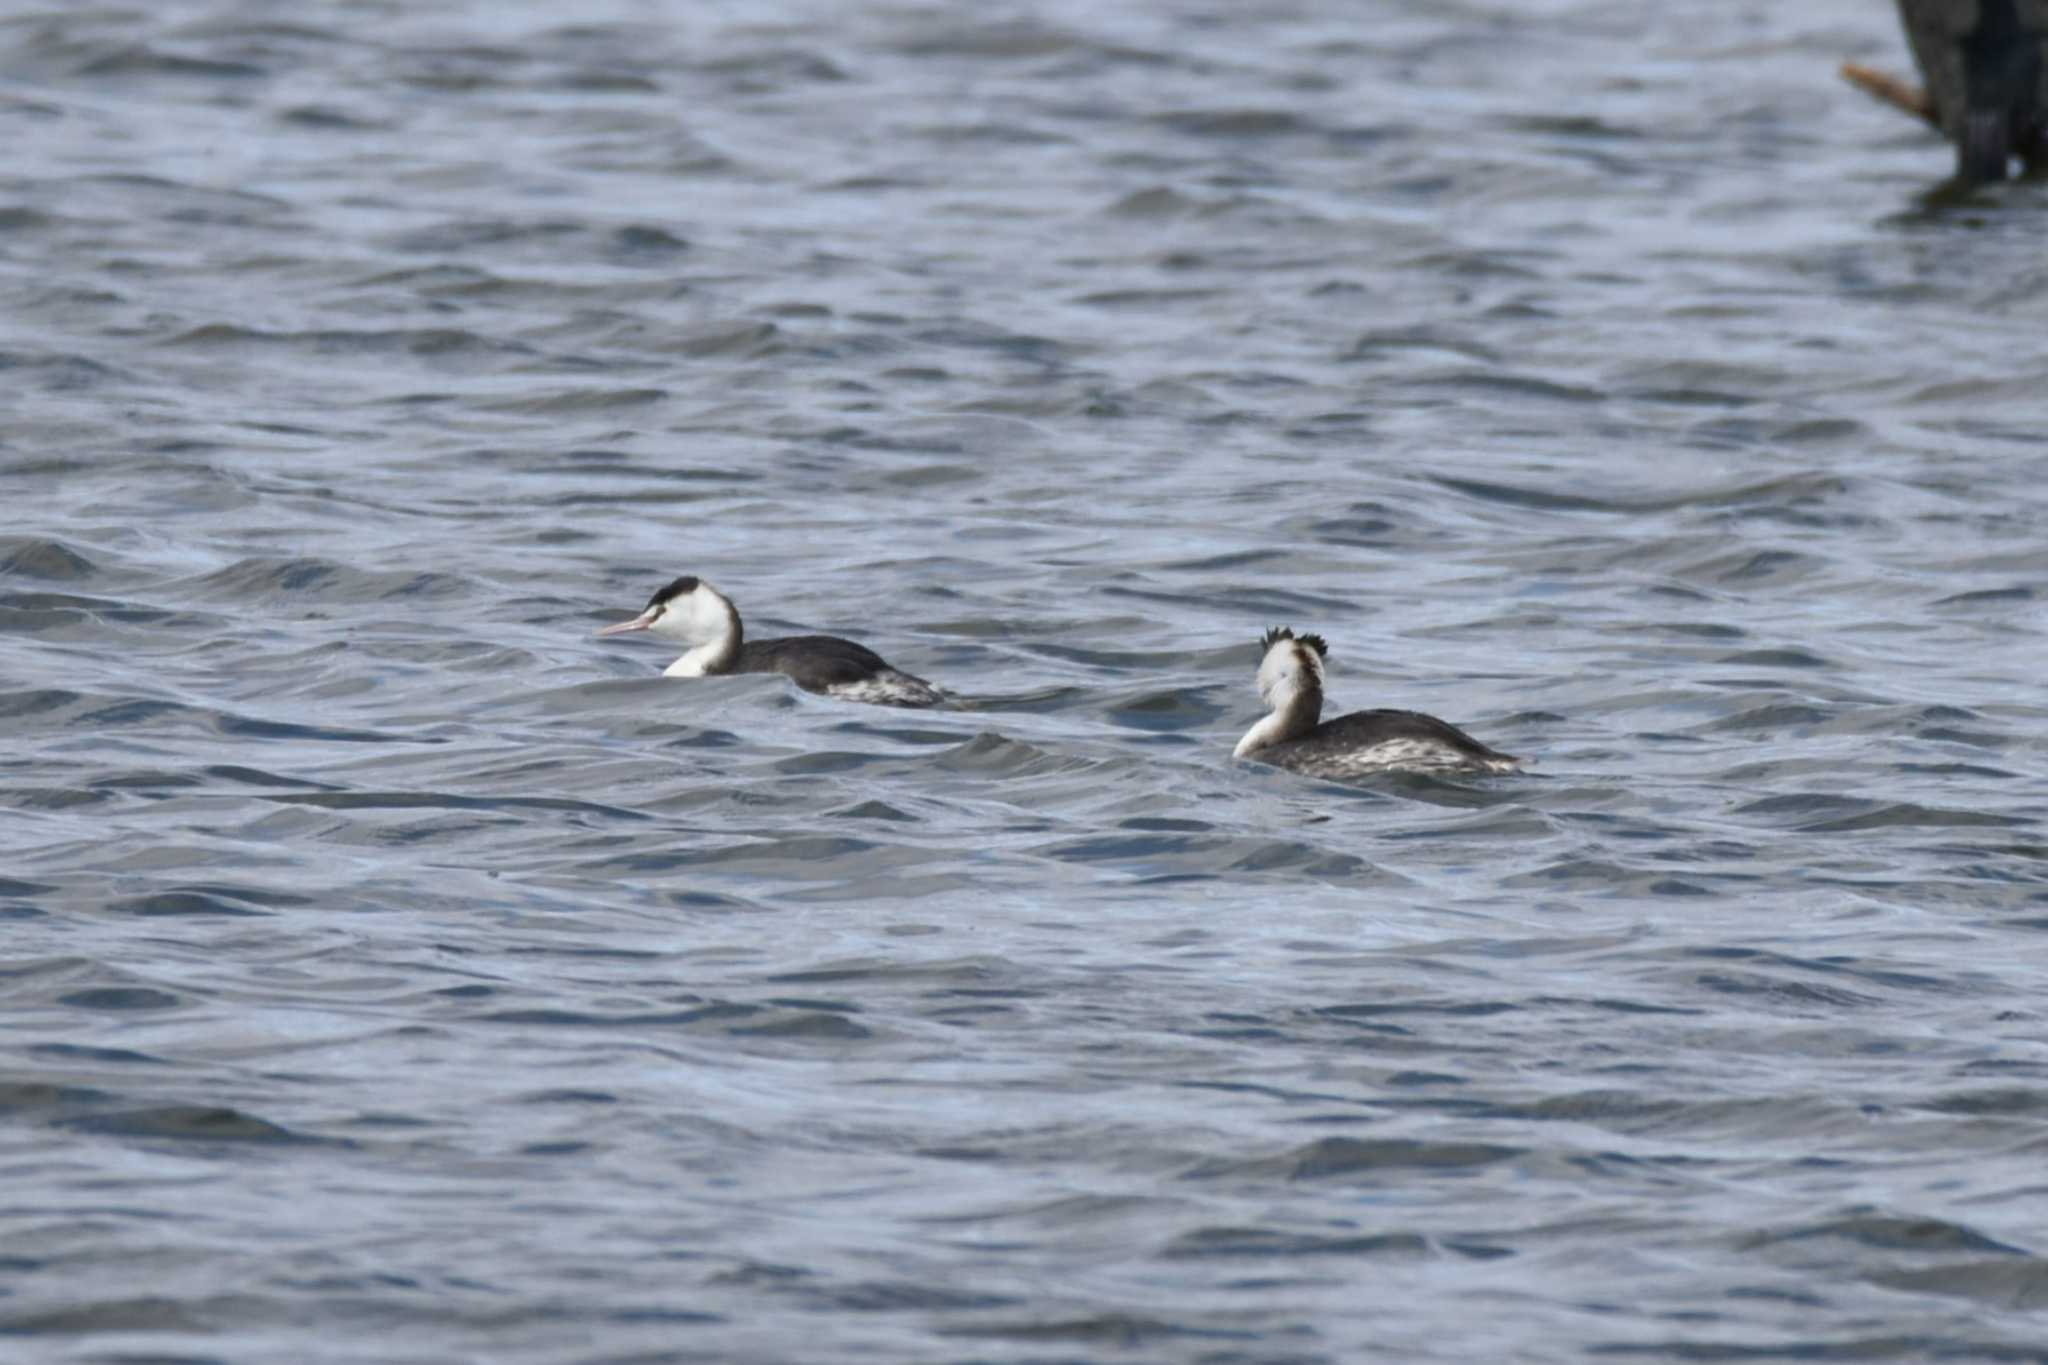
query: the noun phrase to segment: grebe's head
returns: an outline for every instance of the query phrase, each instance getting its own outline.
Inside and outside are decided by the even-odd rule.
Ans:
[[[692,646],[713,642],[737,628],[737,614],[730,601],[705,581],[685,574],[655,592],[639,617],[599,629],[595,634],[601,637],[642,630]]]
[[[1288,699],[1304,692],[1322,693],[1324,685],[1323,661],[1329,649],[1321,635],[1305,634],[1297,637],[1289,627],[1274,627],[1262,637],[1263,654],[1257,676],[1260,695],[1269,707],[1278,708]]]
[[[1299,738],[1315,728],[1323,703],[1325,641],[1319,635],[1305,634],[1298,637],[1287,627],[1275,627],[1262,636],[1262,656],[1257,675],[1260,694],[1271,712],[1251,727],[1235,747],[1234,756],[1244,758],[1275,744]]]

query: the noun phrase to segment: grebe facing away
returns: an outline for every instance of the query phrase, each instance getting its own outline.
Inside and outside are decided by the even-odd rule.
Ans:
[[[872,651],[852,641],[833,636],[813,635],[746,641],[740,616],[732,602],[709,584],[693,576],[681,576],[655,592],[639,617],[597,630],[597,637],[642,631],[686,645],[686,652],[663,671],[666,677],[694,677],[740,673],[782,673],[805,690],[854,701],[905,706],[932,706],[946,700],[946,694],[926,681],[893,668]]]
[[[1273,711],[1249,729],[1233,754],[1314,776],[1345,779],[1393,770],[1441,773],[1515,771],[1520,760],[1489,748],[1445,721],[1422,713],[1390,709],[1363,710],[1318,723],[1324,697],[1325,641],[1317,634],[1294,635],[1290,628],[1270,629],[1262,639],[1264,652],[1257,676],[1260,694]]]

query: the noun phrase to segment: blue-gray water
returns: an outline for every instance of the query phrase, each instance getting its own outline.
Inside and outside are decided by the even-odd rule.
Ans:
[[[1077,4],[241,4],[170,1],[0,17],[0,384],[0,919],[0,1357],[31,1362],[1354,1361],[2048,1358],[2048,629],[2048,188],[2024,184],[1930,209],[1949,150],[1836,80],[1840,59],[1907,65],[1889,4]],[[1329,635],[1336,706],[1421,706],[1534,763],[1522,778],[1330,786],[1229,758],[1255,715],[1255,637],[1276,622]],[[684,571],[731,592],[757,631],[842,631],[967,698],[939,713],[845,706],[761,677],[668,682],[658,646],[589,636]]]

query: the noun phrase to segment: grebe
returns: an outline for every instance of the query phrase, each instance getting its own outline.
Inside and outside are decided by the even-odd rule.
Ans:
[[[708,583],[686,574],[656,591],[639,617],[597,630],[597,637],[642,631],[683,643],[688,650],[663,671],[666,677],[694,677],[740,673],[782,673],[806,690],[847,700],[902,706],[933,706],[946,700],[945,693],[924,680],[895,669],[868,648],[840,637],[811,635],[744,642],[742,621],[733,603]]]
[[[1263,656],[1257,675],[1260,694],[1273,712],[1252,726],[1236,746],[1233,754],[1313,776],[1347,779],[1390,770],[1429,772],[1504,772],[1516,770],[1520,760],[1494,750],[1440,719],[1413,711],[1385,709],[1358,711],[1318,724],[1324,697],[1324,667],[1328,644],[1317,634],[1294,635],[1290,628],[1276,627],[1262,637]]]

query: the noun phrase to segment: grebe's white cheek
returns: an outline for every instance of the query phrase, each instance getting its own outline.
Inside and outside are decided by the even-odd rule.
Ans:
[[[676,604],[684,609],[680,614],[687,630],[695,639],[723,633],[726,625],[726,613],[717,598],[701,586],[692,592],[686,602]]]
[[[725,637],[731,632],[731,611],[721,597],[701,585],[690,593],[670,598],[662,607],[651,629],[656,636],[691,647],[707,644]]]
[[[1269,652],[1261,664],[1257,678],[1258,689],[1262,697],[1270,702],[1281,690],[1290,688],[1293,684],[1295,671],[1291,655],[1283,650],[1276,649]]]
[[[652,632],[659,637],[687,644],[695,641],[697,634],[691,627],[690,614],[686,608],[679,610],[684,604],[672,601],[662,612],[651,628]]]

